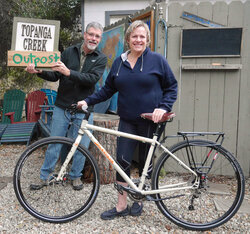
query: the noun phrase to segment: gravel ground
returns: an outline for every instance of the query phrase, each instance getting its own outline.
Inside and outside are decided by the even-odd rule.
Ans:
[[[162,215],[153,202],[144,202],[144,213],[139,217],[133,217],[129,216],[116,219],[109,221],[104,221],[100,219],[100,214],[107,209],[115,207],[116,202],[117,192],[114,190],[113,185],[101,185],[98,197],[94,204],[88,212],[74,221],[64,224],[52,224],[43,222],[32,217],[24,210],[18,202],[14,193],[12,182],[12,176],[15,164],[21,153],[26,147],[22,145],[1,145],[0,148],[0,227],[0,233],[198,233],[195,232],[184,230],[172,223]],[[231,220],[222,226],[203,233],[250,233],[250,217],[246,214],[236,214]],[[250,202],[250,194],[249,190],[250,178],[246,182],[246,191],[245,198]],[[133,203],[129,200],[129,204]]]

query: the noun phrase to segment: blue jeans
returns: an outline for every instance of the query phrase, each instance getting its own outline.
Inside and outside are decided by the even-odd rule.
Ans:
[[[66,136],[73,139],[77,138],[78,132],[79,127],[81,123],[83,118],[84,118],[85,114],[81,113],[76,113],[76,115],[71,115],[67,110],[66,114],[67,118],[65,116],[65,110],[55,106],[53,113],[51,128],[51,136]],[[62,144],[51,144],[48,148],[45,155],[45,159],[40,172],[40,179],[46,180],[49,176],[49,174],[53,172],[61,151],[68,152],[67,149],[62,149]],[[70,179],[74,180],[75,179],[82,176],[82,172],[85,162],[85,157],[80,153],[77,150],[73,157],[72,167],[70,173],[69,172]],[[84,134],[80,143],[87,148],[89,147],[90,139]],[[93,124],[93,114],[91,113],[88,123]],[[70,121],[74,123],[69,127]],[[63,156],[65,157],[65,152]],[[64,160],[63,158],[60,159]]]

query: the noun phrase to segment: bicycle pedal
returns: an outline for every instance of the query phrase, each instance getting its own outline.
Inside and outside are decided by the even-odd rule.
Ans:
[[[56,185],[60,184],[65,185],[69,180],[69,175],[67,174],[64,175],[62,179],[63,180],[56,180],[58,175],[59,174],[54,174],[52,175],[51,175],[48,183],[49,185],[58,184]]]

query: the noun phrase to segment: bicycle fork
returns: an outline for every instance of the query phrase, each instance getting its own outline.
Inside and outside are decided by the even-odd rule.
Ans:
[[[80,143],[84,133],[80,128],[78,132],[79,133],[76,139],[67,156],[61,168],[57,177],[56,176],[56,181],[63,181],[63,178],[66,173],[66,169],[69,163],[76,151]]]

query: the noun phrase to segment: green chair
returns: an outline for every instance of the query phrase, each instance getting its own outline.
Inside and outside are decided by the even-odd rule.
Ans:
[[[29,144],[32,138],[35,134],[38,135],[37,121],[39,120],[41,112],[41,108],[40,105],[43,105],[46,99],[45,97],[45,93],[39,90],[38,90],[28,94],[26,100],[26,121],[16,121],[14,120],[15,112],[12,112],[8,113],[8,117],[10,118],[11,122],[6,128],[1,138],[1,143],[6,142],[27,142],[27,146]]]
[[[14,120],[17,121],[21,121],[23,108],[24,103],[25,99],[25,94],[23,91],[15,89],[11,89],[11,90],[6,91],[4,95],[3,104],[1,111],[2,111],[2,116],[0,124],[0,140],[7,127],[11,122],[8,116],[15,112],[15,113],[13,116]]]
[[[8,124],[12,122],[8,116],[12,115],[13,111],[14,113],[13,117],[15,122],[17,122],[21,121],[24,103],[25,101],[25,94],[23,91],[17,89],[13,89],[6,91],[6,93],[4,95],[3,106],[2,115],[2,119],[1,124]]]

